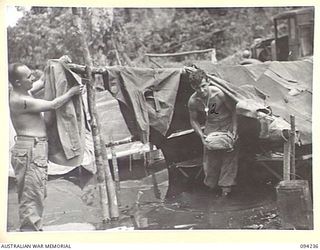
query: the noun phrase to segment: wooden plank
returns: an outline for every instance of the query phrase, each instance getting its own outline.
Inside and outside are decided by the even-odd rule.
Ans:
[[[189,130],[178,131],[171,134],[169,134],[171,135],[166,138],[169,139],[185,135],[190,134],[194,132],[194,129],[187,129]],[[204,126],[201,126],[201,129],[204,129]]]
[[[269,157],[265,156],[256,156],[255,161],[259,162],[263,161],[261,162],[278,162],[283,161],[283,158],[285,157],[281,156],[274,157],[274,156]]]
[[[259,162],[263,161],[261,162],[276,162],[283,161],[284,157],[283,156],[273,157],[269,158],[271,157],[259,156],[255,158],[255,161]],[[296,157],[296,161],[299,160],[307,160],[312,159],[312,154],[305,154],[307,155],[302,155],[298,157]]]

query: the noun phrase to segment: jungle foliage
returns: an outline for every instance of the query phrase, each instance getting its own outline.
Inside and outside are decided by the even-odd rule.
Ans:
[[[124,65],[139,66],[143,65],[143,57],[145,53],[171,53],[212,48],[216,48],[218,61],[248,47],[256,37],[273,37],[273,27],[272,16],[293,7],[268,8],[264,7],[250,8],[148,8],[81,8],[81,17],[83,21],[86,39],[89,45],[90,51],[94,58],[99,47],[103,48],[103,52],[106,56],[109,65],[120,64]],[[77,29],[74,27],[71,8],[43,7],[32,7],[29,11],[21,9],[24,13],[23,17],[19,19],[16,25],[7,29],[8,35],[8,63],[19,61],[24,63],[33,68],[43,69],[47,59],[60,57],[65,54],[69,55],[75,63],[83,64],[84,60],[81,46],[77,38]],[[182,62],[186,58],[177,58]]]

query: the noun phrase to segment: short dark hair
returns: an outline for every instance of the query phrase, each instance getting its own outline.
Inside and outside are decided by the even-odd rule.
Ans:
[[[196,87],[201,84],[201,83],[203,79],[207,79],[207,76],[204,70],[200,69],[195,70],[197,71],[191,71],[193,72],[189,73],[189,81],[192,87]]]
[[[9,64],[8,69],[8,76],[9,82],[13,85],[15,85],[16,80],[19,80],[20,79],[20,75],[18,69],[20,67],[25,66],[24,64],[20,63],[11,63],[13,64]]]

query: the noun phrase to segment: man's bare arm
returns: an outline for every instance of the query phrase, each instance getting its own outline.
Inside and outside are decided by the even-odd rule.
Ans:
[[[230,111],[232,114],[233,131],[233,133],[236,137],[237,131],[237,122],[236,107],[232,105],[231,104],[227,99],[225,95],[223,95],[223,100],[226,106]]]
[[[39,79],[33,83],[32,87],[29,91],[30,94],[33,95],[39,91],[44,88],[44,75],[43,75],[39,78],[41,79]]]
[[[82,87],[78,86],[74,86],[65,93],[65,94],[58,97],[51,101],[44,100],[40,99],[36,99],[29,97],[23,99],[18,101],[20,102],[15,105],[15,110],[20,113],[36,113],[43,112],[51,110],[54,110],[59,108],[71,99],[72,97],[73,96],[81,93]]]
[[[197,133],[200,137],[202,139],[204,138],[204,134],[201,128],[201,126],[199,122],[198,121],[198,116],[197,111],[190,111],[189,109],[190,123],[196,134]]]

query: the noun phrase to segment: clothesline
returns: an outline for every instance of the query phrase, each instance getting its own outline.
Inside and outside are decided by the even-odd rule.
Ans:
[[[120,67],[124,67],[122,66],[116,65],[118,66],[102,66],[98,67],[96,66],[92,66],[91,69],[92,74],[103,74],[107,72],[111,69],[113,68]],[[82,65],[70,63],[68,64],[67,64],[70,69],[76,73],[81,74],[85,73],[86,71],[86,65]],[[182,71],[182,72],[183,73],[185,71]],[[182,70],[184,69],[180,69]]]
[[[69,65],[68,63],[69,68],[76,73],[85,73],[86,71],[86,67],[88,66],[75,64],[70,63]],[[111,68],[107,66],[100,67],[96,67],[94,66],[92,67],[91,68],[91,72],[94,74],[102,74],[106,72],[107,72],[108,68]]]

